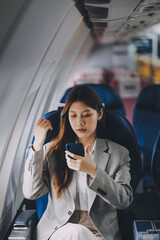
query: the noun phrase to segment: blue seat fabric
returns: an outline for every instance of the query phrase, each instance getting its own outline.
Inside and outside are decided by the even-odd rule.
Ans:
[[[107,109],[111,109],[119,112],[124,115],[125,115],[125,109],[122,101],[118,93],[113,87],[107,86],[103,84],[83,84],[83,86],[86,85],[92,88],[96,91],[100,98],[102,103],[106,104],[105,105],[104,107]],[[60,101],[61,103],[65,103],[68,95],[71,91],[74,88],[70,88],[66,90],[63,96]]]
[[[153,150],[152,157],[151,165],[152,175],[155,185],[156,186],[158,191],[160,192],[160,130],[157,137],[157,138],[155,142]]]
[[[139,144],[141,148],[143,158],[144,172],[144,179],[146,182],[146,184],[149,188],[153,184],[151,176],[151,159],[153,147],[154,144],[158,133],[160,129],[160,85],[151,85],[144,88],[139,95],[136,102],[133,113],[133,124],[138,138]]]

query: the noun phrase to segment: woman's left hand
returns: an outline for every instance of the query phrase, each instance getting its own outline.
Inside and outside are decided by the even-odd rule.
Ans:
[[[90,154],[91,146],[89,145],[88,144],[85,148],[85,157],[80,156],[75,154],[68,151],[65,151],[65,155],[67,162],[68,167],[71,169],[78,171],[84,172],[88,174],[94,178],[96,175],[96,165],[92,158],[91,158]],[[72,159],[73,158],[75,159]]]

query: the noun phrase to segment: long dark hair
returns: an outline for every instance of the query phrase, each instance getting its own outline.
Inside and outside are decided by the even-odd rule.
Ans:
[[[52,140],[51,145],[47,153],[48,157],[51,157],[53,154],[54,164],[54,173],[53,182],[57,197],[58,198],[63,194],[64,190],[68,187],[72,180],[74,172],[67,167],[65,156],[65,144],[68,142],[74,142],[78,139],[76,135],[72,129],[70,124],[68,114],[70,106],[75,102],[80,101],[84,103],[88,106],[100,113],[103,108],[103,106],[99,97],[97,93],[91,88],[90,87],[81,85],[81,86],[74,87],[67,97],[66,103],[63,110],[61,114],[60,127],[60,131],[57,137]],[[105,126],[105,114],[103,114],[103,116],[101,120],[97,122],[97,126],[96,137],[100,138],[104,138]]]

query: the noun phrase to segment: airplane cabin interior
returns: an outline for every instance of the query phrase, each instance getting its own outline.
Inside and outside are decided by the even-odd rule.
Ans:
[[[4,240],[25,239],[32,239],[32,232],[47,206],[48,194],[36,201],[24,199],[22,190],[23,174],[27,147],[34,142],[34,126],[40,117],[49,119],[56,130],[54,134],[50,131],[45,142],[49,141],[58,134],[60,115],[68,95],[74,86],[87,85],[94,89],[99,95],[103,104],[109,129],[106,133],[106,137],[128,148],[131,159],[131,183],[134,194],[134,199],[130,207],[124,210],[118,210],[119,225],[122,233],[122,240],[135,240],[160,239],[160,0],[45,0],[0,1],[0,107],[1,111],[0,124],[0,232],[0,239]]]

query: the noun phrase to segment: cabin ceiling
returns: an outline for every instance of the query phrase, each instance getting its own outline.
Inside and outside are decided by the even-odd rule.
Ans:
[[[124,40],[130,38],[136,34],[160,22],[160,0],[73,0],[76,6],[83,16],[85,21],[89,28],[91,28],[94,37],[98,42],[107,44],[108,43],[112,43]],[[13,24],[17,16],[23,8],[24,5],[27,5],[33,1],[31,0],[0,0],[0,46],[1,46]]]
[[[112,43],[126,40],[136,34],[147,29],[148,28],[160,22],[160,0],[75,0],[76,5],[79,10],[82,14],[86,23],[92,30],[93,35],[98,42],[107,44],[108,43]]]

